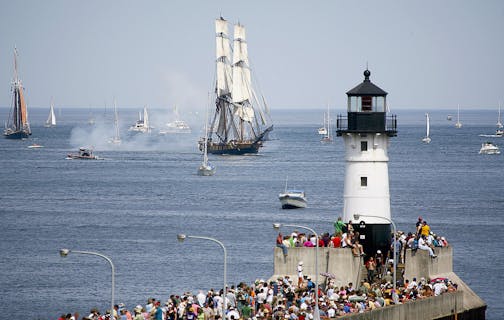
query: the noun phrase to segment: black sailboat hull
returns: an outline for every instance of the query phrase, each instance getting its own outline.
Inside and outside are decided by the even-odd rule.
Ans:
[[[4,133],[5,138],[10,139],[25,139],[29,137],[30,134],[31,136],[31,132],[25,131],[24,130],[18,131],[13,131],[9,130],[5,132]]]

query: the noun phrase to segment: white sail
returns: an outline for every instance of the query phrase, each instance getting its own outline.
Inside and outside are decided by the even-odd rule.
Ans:
[[[54,105],[52,99],[51,101],[50,110],[48,118],[45,125],[47,127],[55,126],[56,124],[56,119],[54,109]]]
[[[428,113],[425,114],[426,118],[426,136],[421,140],[425,143],[429,143],[431,142],[430,133],[430,118]]]
[[[430,137],[430,120],[429,115],[430,114],[426,113],[426,137]]]
[[[460,108],[458,104],[457,111],[457,123],[456,121],[455,126],[456,128],[460,128],[462,127],[462,123],[460,121]]]
[[[233,75],[232,98],[234,103],[240,103],[251,99],[251,78],[248,60],[248,52],[246,40],[245,30],[244,26],[237,24],[234,30],[233,53],[233,62],[232,77]]]
[[[228,26],[227,21],[222,18],[215,20],[216,32],[216,86],[217,94],[219,97],[230,93],[231,87],[231,51],[230,44],[228,36]]]
[[[110,141],[111,143],[116,144],[121,144],[121,140],[120,136],[119,125],[118,115],[116,101],[114,98],[114,136]]]
[[[147,108],[148,107],[144,106],[143,113],[143,123],[145,128],[147,132],[150,132],[150,128],[149,119]]]

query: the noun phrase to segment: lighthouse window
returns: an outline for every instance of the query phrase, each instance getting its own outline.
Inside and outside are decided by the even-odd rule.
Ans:
[[[368,142],[366,141],[361,141],[361,151],[367,151],[368,149]]]
[[[361,180],[361,187],[367,187],[367,177],[362,177],[360,178]]]
[[[363,96],[362,99],[362,111],[372,111],[372,97],[370,96]]]

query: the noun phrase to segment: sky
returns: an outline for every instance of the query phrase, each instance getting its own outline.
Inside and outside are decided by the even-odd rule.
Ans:
[[[181,112],[199,110],[207,103],[208,92],[212,92],[215,73],[215,39],[214,20],[221,15],[232,24],[239,22],[246,27],[250,62],[253,78],[272,109],[324,108],[328,104],[339,108],[346,105],[346,92],[361,82],[367,64],[373,82],[389,93],[388,102],[390,109],[455,109],[496,108],[499,102],[504,105],[504,0],[470,1],[465,0],[379,1],[354,1],[324,0],[317,1],[279,0],[232,1],[158,0],[133,1],[121,0],[44,0],[3,1],[0,5],[0,107],[10,106],[10,85],[13,73],[13,50],[15,45],[19,52],[19,71],[30,107],[48,107],[52,97],[57,107],[109,107],[115,97],[119,107],[178,107]]]

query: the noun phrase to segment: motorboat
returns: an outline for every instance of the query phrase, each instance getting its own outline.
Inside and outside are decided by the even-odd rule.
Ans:
[[[303,190],[288,189],[281,193],[279,195],[279,199],[281,203],[283,209],[306,208],[307,206],[307,201],[305,193]]]
[[[181,120],[176,120],[174,121],[166,124],[166,129],[159,130],[159,134],[183,133],[191,133],[191,129],[190,127],[185,121]]]
[[[306,196],[304,190],[294,189],[288,189],[287,184],[288,186],[288,176],[286,179],[284,192],[279,194],[279,199],[283,209],[307,208],[307,201]]]
[[[43,148],[43,146],[36,143],[33,143],[33,144],[26,147],[32,149],[37,148]]]
[[[500,150],[499,150],[498,146],[497,146],[490,142],[484,142],[481,147],[479,154],[500,154]]]
[[[504,130],[502,129],[497,129],[495,135],[495,136],[500,137],[504,136]]]
[[[71,159],[90,160],[97,160],[101,159],[99,157],[94,155],[92,149],[88,148],[80,147],[77,154],[68,154],[66,159],[72,160]]]

